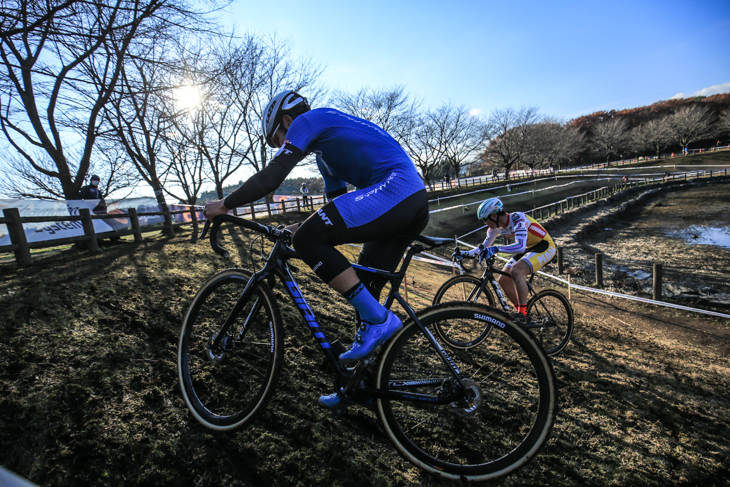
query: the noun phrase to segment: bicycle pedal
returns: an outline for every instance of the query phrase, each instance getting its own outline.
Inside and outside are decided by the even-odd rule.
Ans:
[[[371,353],[371,354],[362,358],[358,359],[340,359],[340,363],[349,369],[356,368],[363,362],[365,366],[369,365],[373,362],[372,359],[375,353]]]

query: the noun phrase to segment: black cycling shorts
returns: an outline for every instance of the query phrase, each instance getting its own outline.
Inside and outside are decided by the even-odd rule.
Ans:
[[[365,266],[394,271],[408,246],[413,241],[406,235],[417,235],[426,227],[429,217],[427,194],[425,188],[407,197],[373,220],[358,226],[348,227],[333,201],[310,216],[298,229],[293,239],[293,245],[300,257],[326,284],[352,265],[335,247],[347,243],[364,243],[357,263]],[[372,274],[358,272],[360,277],[377,299],[385,283],[384,279],[373,279]],[[363,202],[362,211],[368,212],[367,203]]]

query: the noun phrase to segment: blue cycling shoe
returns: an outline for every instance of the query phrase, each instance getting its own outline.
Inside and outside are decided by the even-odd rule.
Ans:
[[[324,395],[319,397],[318,402],[321,405],[329,409],[336,409],[339,405],[341,401],[340,396],[336,393],[332,393],[334,394]],[[373,405],[373,398],[368,398],[361,401],[353,401],[350,403],[368,407]]]
[[[356,335],[355,340],[348,350],[339,356],[340,361],[350,361],[362,359],[370,354],[380,345],[390,338],[403,327],[401,320],[392,312],[388,310],[386,320],[380,324],[373,324],[362,322]]]

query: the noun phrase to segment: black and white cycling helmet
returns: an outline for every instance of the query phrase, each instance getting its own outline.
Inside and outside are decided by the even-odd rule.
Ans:
[[[279,93],[270,101],[263,112],[262,123],[262,131],[269,146],[275,148],[271,138],[281,126],[283,115],[290,115],[292,118],[311,109],[306,98],[291,90],[287,90]]]

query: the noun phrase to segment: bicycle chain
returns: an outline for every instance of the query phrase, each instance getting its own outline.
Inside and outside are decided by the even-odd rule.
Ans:
[[[399,414],[394,414],[395,418],[402,419],[411,420],[417,423],[430,424],[428,425],[438,426],[447,429],[454,430],[459,429],[454,426],[441,423],[430,420],[426,420],[414,417],[409,415]],[[422,374],[431,375],[437,375],[442,372],[431,372],[423,370],[417,369],[395,368],[391,370],[401,372],[418,373]]]

